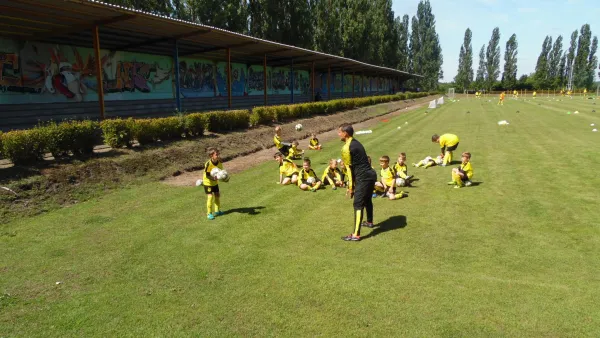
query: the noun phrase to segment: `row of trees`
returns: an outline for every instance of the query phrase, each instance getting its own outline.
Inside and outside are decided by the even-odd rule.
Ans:
[[[504,67],[500,82],[498,78],[500,74],[500,32],[498,27],[494,29],[487,47],[483,44],[479,53],[479,66],[474,79],[473,64],[472,31],[467,29],[460,49],[458,70],[454,81],[459,90],[478,88],[479,89],[542,89],[583,88],[592,89],[594,85],[594,78],[598,61],[596,54],[598,46],[598,38],[592,34],[589,24],[584,24],[579,31],[575,30],[571,35],[569,50],[563,51],[563,37],[559,35],[553,44],[551,35],[546,37],[542,45],[542,50],[537,61],[535,72],[530,75],[523,75],[517,81],[517,67],[518,45],[516,33],[511,36],[505,44]]]
[[[441,68],[443,58],[438,35],[435,28],[435,20],[429,0],[420,0],[416,15],[411,18],[407,15],[396,17],[392,7],[392,0],[104,0],[107,2],[208,25],[269,40],[346,57],[378,65],[424,75],[424,79],[416,81],[408,85],[428,90],[437,89],[438,82],[443,76]]]

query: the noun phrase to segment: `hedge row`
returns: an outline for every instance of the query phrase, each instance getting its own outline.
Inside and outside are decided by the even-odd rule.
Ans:
[[[346,99],[298,104],[263,107],[255,107],[252,111],[246,110],[221,111],[185,114],[170,117],[146,119],[111,119],[100,122],[90,121],[71,121],[58,123],[53,122],[30,129],[0,133],[0,157],[9,158],[14,164],[28,164],[42,159],[45,153],[50,153],[56,158],[68,156],[82,156],[92,154],[94,145],[102,142],[114,148],[129,147],[135,142],[144,145],[155,142],[202,136],[205,130],[213,132],[221,132],[242,129],[261,124],[284,121],[308,116],[334,113],[345,110],[386,102],[416,98],[427,96],[429,93],[407,93],[393,95]]]

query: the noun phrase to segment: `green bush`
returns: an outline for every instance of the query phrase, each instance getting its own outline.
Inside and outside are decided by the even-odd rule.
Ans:
[[[0,131],[0,159],[3,158],[3,153],[2,138],[3,133],[4,132]]]
[[[131,128],[131,132],[135,140],[141,145],[146,145],[156,141],[159,138],[157,134],[154,121],[151,119],[138,119],[132,121]]]
[[[156,137],[162,141],[164,141],[182,138],[182,136],[185,130],[185,122],[184,117],[176,116],[171,117],[159,118],[152,119],[153,128],[155,133]]]
[[[206,128],[207,123],[207,119],[206,114],[200,113],[193,113],[185,116],[185,131],[188,135],[196,137],[203,135]]]
[[[75,156],[92,154],[94,146],[100,142],[99,131],[99,126],[97,122],[86,120],[88,121],[71,121],[59,123],[52,122],[44,126],[37,127],[45,137],[46,151],[51,153],[56,158],[67,156],[71,153]]]
[[[207,123],[206,129],[212,132],[218,132],[235,130],[240,129],[244,129],[249,127],[250,113],[248,110],[234,110],[230,111],[220,111],[203,113],[206,115]]]
[[[135,123],[133,119],[130,118],[125,120],[118,118],[116,119],[108,119],[101,122],[100,124],[103,134],[104,143],[108,145],[113,148],[121,148],[125,146],[129,147],[132,145],[134,138]]]
[[[249,122],[251,126],[254,126],[262,124],[267,124],[272,122],[276,120],[275,114],[273,109],[270,109],[273,107],[266,107],[262,106],[253,108],[249,118]]]
[[[41,128],[32,128],[34,129],[26,130],[11,131],[2,134],[2,154],[15,164],[29,164],[42,159],[45,152],[46,146],[45,142],[47,133]]]

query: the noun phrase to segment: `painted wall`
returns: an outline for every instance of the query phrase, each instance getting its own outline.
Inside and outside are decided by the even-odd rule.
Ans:
[[[97,82],[95,74],[95,61],[92,49],[62,45],[55,45],[30,42],[21,43],[0,38],[0,104],[71,102],[98,101]],[[105,100],[127,100],[173,98],[173,92],[171,76],[172,63],[171,58],[151,55],[125,52],[112,52],[101,50],[102,59]]]

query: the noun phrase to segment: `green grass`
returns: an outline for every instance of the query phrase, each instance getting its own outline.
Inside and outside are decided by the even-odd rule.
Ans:
[[[457,153],[471,151],[477,186],[457,190],[445,184],[450,178],[450,168],[408,169],[419,178],[407,199],[396,201],[375,199],[375,220],[384,226],[379,230],[363,229],[364,240],[358,243],[342,242],[339,237],[351,232],[352,206],[342,191],[302,192],[294,187],[277,186],[277,165],[272,161],[237,175],[221,187],[223,207],[230,213],[213,221],[206,221],[204,192],[197,188],[177,188],[155,183],[121,189],[89,202],[0,226],[0,336],[420,336],[597,336],[600,325],[600,208],[600,193],[598,133],[592,133],[590,123],[600,123],[593,100],[516,102],[509,99],[503,108],[483,100],[462,100],[425,113],[423,108],[378,124],[371,134],[357,136],[377,164],[377,157],[406,151],[410,163],[439,151],[430,139],[432,133],[454,132],[462,139]],[[320,174],[328,157],[339,157],[341,141],[327,142],[323,151],[310,154],[315,168]],[[580,110],[578,115],[566,115],[566,111]],[[505,118],[510,126],[496,125]]]

